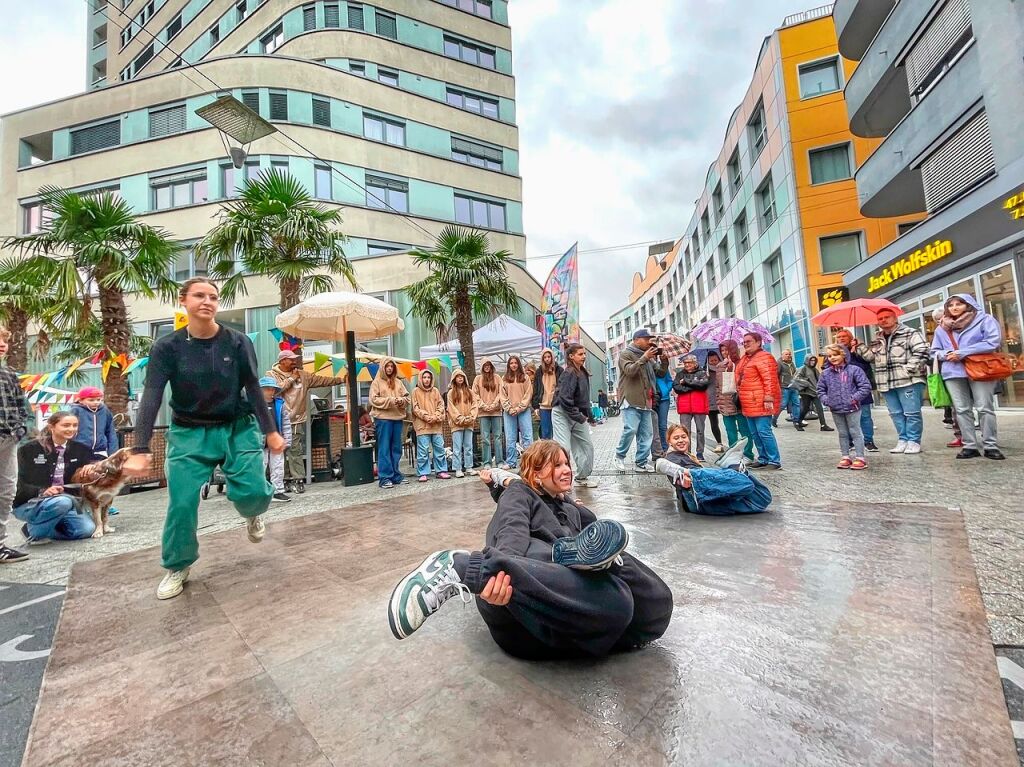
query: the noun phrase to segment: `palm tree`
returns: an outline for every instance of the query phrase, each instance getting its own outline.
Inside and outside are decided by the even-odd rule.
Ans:
[[[25,372],[28,361],[28,327],[33,323],[39,326],[39,334],[45,338],[47,327],[51,327],[51,318],[57,311],[59,307],[51,293],[45,290],[43,286],[17,282],[0,281],[0,319],[10,332],[9,349],[7,356],[7,366],[20,373]],[[0,265],[0,273],[4,273],[13,268],[13,261]]]
[[[428,267],[429,276],[405,289],[412,302],[412,313],[426,322],[437,333],[439,342],[449,337],[453,325],[463,353],[465,369],[471,384],[476,372],[473,341],[474,317],[492,317],[503,311],[515,311],[519,304],[519,296],[508,279],[507,266],[512,257],[508,251],[490,252],[487,236],[482,232],[449,225],[442,230],[432,250],[417,250],[412,252],[414,264]]]
[[[307,295],[333,290],[334,285],[332,274],[339,274],[354,287],[356,283],[353,268],[342,249],[347,237],[337,228],[342,222],[340,210],[317,204],[301,183],[289,174],[274,169],[246,182],[238,198],[224,203],[218,223],[197,246],[197,253],[207,256],[210,276],[224,280],[219,293],[229,303],[237,296],[246,294],[245,276],[267,276],[280,285],[280,310],[292,307]]]
[[[134,292],[173,301],[178,286],[169,276],[171,266],[180,247],[165,230],[139,222],[128,203],[114,193],[84,194],[55,187],[45,187],[39,191],[42,203],[53,215],[49,223],[40,233],[5,238],[4,245],[17,251],[24,257],[3,270],[0,281],[51,286],[58,305],[50,320],[60,329],[85,328],[93,315],[94,294],[98,298],[103,346],[111,355],[130,354],[132,330],[125,302],[125,294]],[[128,385],[119,368],[113,367],[104,385],[106,403],[115,414],[126,412]]]

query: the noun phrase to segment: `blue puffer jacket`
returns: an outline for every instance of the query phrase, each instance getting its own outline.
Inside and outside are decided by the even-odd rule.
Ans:
[[[828,362],[817,383],[817,391],[821,403],[835,413],[849,413],[858,411],[866,396],[870,396],[871,384],[862,369],[850,363],[850,356],[848,350],[846,354],[847,362],[841,367],[837,367]]]
[[[968,377],[962,361],[946,361],[946,354],[953,349],[950,332],[956,340],[959,354],[961,358],[975,354],[999,351],[1002,344],[1002,330],[998,321],[991,315],[983,311],[975,298],[969,294],[961,293],[950,297],[946,303],[953,298],[958,298],[975,309],[977,315],[972,323],[962,331],[949,331],[940,326],[935,329],[931,350],[932,356],[941,360],[941,375],[943,379],[964,378]]]
[[[86,446],[95,453],[104,453],[109,455],[119,449],[119,443],[112,412],[106,405],[102,405],[94,412],[81,404],[74,404],[70,410],[79,418],[79,431],[73,440]]]

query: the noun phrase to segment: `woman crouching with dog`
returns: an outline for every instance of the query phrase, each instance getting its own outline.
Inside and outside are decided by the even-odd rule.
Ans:
[[[24,522],[22,532],[30,546],[44,544],[56,540],[75,540],[91,537],[96,531],[96,525],[89,514],[79,512],[74,495],[79,494],[69,486],[76,471],[86,466],[85,476],[89,475],[88,467],[94,461],[92,448],[73,440],[78,431],[78,417],[67,410],[50,415],[37,439],[24,443],[18,450],[18,480],[13,512],[15,517]]]

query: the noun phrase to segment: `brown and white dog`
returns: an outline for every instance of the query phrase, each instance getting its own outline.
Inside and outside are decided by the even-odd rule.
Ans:
[[[123,471],[123,465],[132,452],[128,448],[121,448],[106,458],[78,469],[72,478],[72,483],[81,483],[81,495],[83,506],[89,510],[96,527],[92,537],[97,538],[115,531],[114,527],[108,524],[108,513],[114,499],[119,493],[128,478]]]

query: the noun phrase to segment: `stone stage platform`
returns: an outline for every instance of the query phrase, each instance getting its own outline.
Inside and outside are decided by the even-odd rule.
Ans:
[[[620,519],[631,532],[631,550],[658,570],[674,590],[676,612],[666,637],[645,650],[589,663],[528,663],[507,658],[494,646],[474,607],[453,600],[410,639],[398,643],[390,636],[384,606],[395,580],[433,549],[478,546],[493,507],[482,486],[439,487],[432,491],[270,524],[264,544],[251,545],[241,528],[201,538],[202,556],[183,595],[164,603],[154,598],[161,572],[153,549],[75,565],[23,764],[44,765],[542,765],[1017,765],[1017,758],[960,513],[937,507],[825,503],[809,508],[778,504],[772,513],[748,518],[705,518],[679,514],[666,486],[614,480],[580,494],[600,515]]]

